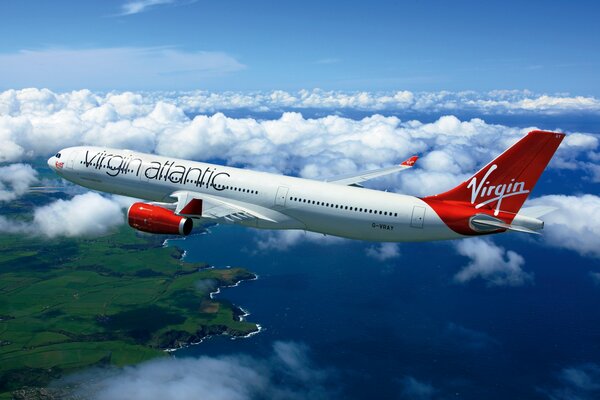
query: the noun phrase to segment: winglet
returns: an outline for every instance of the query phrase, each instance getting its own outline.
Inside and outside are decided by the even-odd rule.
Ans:
[[[419,157],[415,155],[404,161],[399,165],[405,166],[412,167],[418,159]]]

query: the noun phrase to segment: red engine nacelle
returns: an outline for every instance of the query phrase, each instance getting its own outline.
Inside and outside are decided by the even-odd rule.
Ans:
[[[127,213],[127,217],[129,225],[134,228],[141,231],[158,234],[176,234],[186,236],[192,231],[193,225],[192,219],[176,215],[174,212],[165,208],[145,203],[138,202],[131,205]]]

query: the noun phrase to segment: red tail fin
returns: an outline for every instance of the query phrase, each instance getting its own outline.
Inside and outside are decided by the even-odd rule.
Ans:
[[[563,139],[565,135],[560,133],[541,131],[532,131],[480,170],[465,182],[447,192],[426,198],[444,201],[454,201],[469,204],[477,209],[488,210],[493,210],[495,216],[501,211],[517,214],[519,210]]]

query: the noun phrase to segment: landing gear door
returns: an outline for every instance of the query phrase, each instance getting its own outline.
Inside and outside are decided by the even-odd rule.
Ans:
[[[276,197],[275,200],[275,206],[285,207],[288,192],[288,188],[286,187],[280,186],[277,191]]]
[[[426,208],[422,206],[414,206],[412,214],[411,223],[411,227],[416,228],[422,229],[423,228],[425,212]]]

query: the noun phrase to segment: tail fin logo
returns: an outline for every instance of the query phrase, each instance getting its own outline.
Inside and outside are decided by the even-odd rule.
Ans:
[[[466,187],[471,189],[471,204],[474,204],[476,209],[478,209],[486,205],[497,201],[495,206],[494,215],[497,216],[500,210],[501,204],[503,199],[509,197],[524,194],[528,194],[530,190],[525,189],[525,182],[521,181],[515,182],[515,178],[511,179],[510,183],[504,183],[496,185],[490,185],[490,181],[488,179],[492,173],[498,168],[496,164],[492,164],[479,183],[477,177],[473,177]],[[488,198],[490,196],[494,196],[496,197]]]

